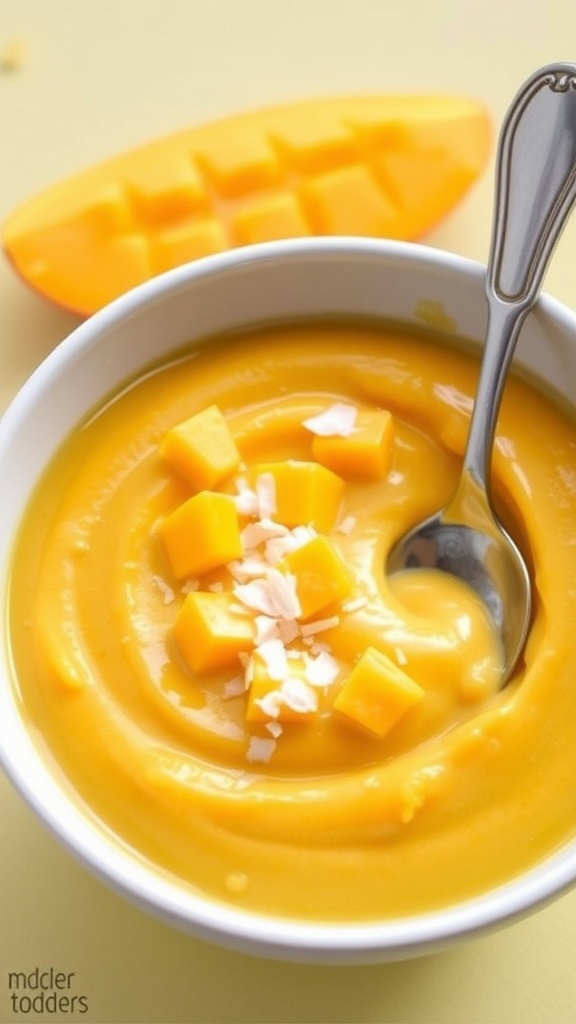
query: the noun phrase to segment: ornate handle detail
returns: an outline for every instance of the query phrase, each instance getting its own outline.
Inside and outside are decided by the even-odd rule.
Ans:
[[[529,307],[536,299],[543,275],[568,213],[576,198],[576,65],[559,64],[545,67],[532,76],[519,92],[506,117],[500,138],[493,243],[489,260],[488,285],[501,301]]]

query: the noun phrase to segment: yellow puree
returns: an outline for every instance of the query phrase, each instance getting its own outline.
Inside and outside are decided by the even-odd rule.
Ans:
[[[87,811],[140,858],[154,863],[196,889],[245,907],[312,919],[352,919],[411,914],[471,896],[532,865],[576,833],[576,646],[576,434],[573,422],[554,402],[515,378],[507,385],[494,460],[498,509],[527,552],[533,569],[535,616],[524,658],[513,682],[498,690],[498,653],[482,610],[446,577],[392,592],[382,570],[389,546],[409,525],[443,505],[456,479],[477,370],[475,357],[426,341],[343,324],[283,327],[230,338],[151,372],[111,401],[70,438],[39,488],[21,534],[12,574],[12,639],[23,704],[47,752],[69,777]],[[248,762],[244,696],[222,699],[223,675],[192,679],[179,659],[169,633],[184,596],[168,571],[153,525],[190,495],[188,487],[160,458],[158,448],[168,428],[215,402],[226,416],[246,463],[310,457],[311,435],[300,424],[335,401],[390,408],[396,418],[393,469],[384,482],[347,484],[342,515],[356,517],[354,532],[331,534],[367,602],[322,637],[346,671],[369,643],[396,658],[427,694],[384,739],[377,740],[330,710],[330,699],[313,721],[286,725],[268,762]]]

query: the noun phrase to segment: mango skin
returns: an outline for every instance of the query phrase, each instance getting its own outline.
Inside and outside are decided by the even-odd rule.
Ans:
[[[456,96],[384,95],[311,100],[240,114],[156,140],[96,166],[49,188],[13,212],[3,225],[2,242],[7,257],[24,281],[46,298],[79,315],[89,315],[125,291],[172,267],[233,247],[282,238],[316,235],[359,235],[412,241],[430,231],[462,198],[486,166],[491,146],[488,110],[478,101]]]

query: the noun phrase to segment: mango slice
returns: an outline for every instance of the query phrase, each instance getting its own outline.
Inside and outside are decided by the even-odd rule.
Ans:
[[[319,234],[349,234],[411,240],[429,231],[455,206],[485,167],[490,149],[489,117],[482,103],[458,96],[386,95],[310,100],[238,115],[156,140],[59,183],[26,203],[9,216],[3,227],[3,246],[16,271],[43,296],[81,315],[88,315],[128,289],[171,267],[236,246],[273,239]]]
[[[344,482],[338,475],[316,462],[292,460],[281,462],[258,464],[255,469],[255,478],[269,476],[273,482],[275,511],[272,517],[278,522],[288,527],[310,525],[319,531],[328,533],[334,526],[337,519],[345,486]]]
[[[315,436],[312,442],[312,453],[319,462],[342,477],[375,480],[382,479],[389,471],[392,459],[394,440],[394,427],[392,414],[387,410],[359,410],[353,431],[345,436]]]
[[[197,576],[242,556],[242,544],[237,513],[233,500],[229,496],[217,492],[201,491],[180,505],[158,524],[158,534],[164,546],[173,575],[178,579]]]
[[[297,597],[301,608],[301,620],[307,620],[347,597],[352,589],[352,579],[346,567],[331,541],[325,535],[319,535],[286,555],[283,564],[284,569],[295,576]]]
[[[309,720],[315,716],[318,706],[318,696],[307,681],[305,656],[300,653],[286,660],[286,672],[280,677],[274,673],[257,651],[252,658],[253,672],[249,690],[246,714],[246,720],[251,723],[266,723],[273,719],[281,723],[286,722],[302,723]]]
[[[236,609],[233,595],[226,593],[216,593],[195,591],[187,595],[175,621],[173,634],[182,658],[194,672],[208,672],[235,666],[240,670],[239,654],[250,652],[254,643],[254,623],[250,615],[242,615]]]
[[[212,489],[233,473],[240,465],[240,454],[224,417],[217,406],[212,405],[195,414],[185,421],[174,426],[166,434],[161,447],[161,455],[198,490]]]
[[[425,694],[423,689],[389,658],[381,652],[368,646],[345,681],[333,704],[334,708],[353,722],[379,738],[384,737]]]

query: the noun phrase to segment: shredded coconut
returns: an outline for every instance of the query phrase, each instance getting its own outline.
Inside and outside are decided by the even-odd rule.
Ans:
[[[190,579],[185,582],[181,588],[181,593],[186,594],[191,593],[197,591],[199,588],[199,579]]]
[[[408,663],[408,659],[402,648],[398,647],[394,647],[394,654],[398,665],[403,666]]]
[[[236,481],[237,494],[232,497],[237,510],[239,514],[248,516],[258,514],[259,507],[258,493],[250,487],[244,478],[240,477]]]
[[[223,690],[222,694],[224,699],[231,699],[240,696],[246,692],[246,682],[244,676],[238,676],[226,681],[223,686]]]
[[[283,727],[279,722],[275,721],[271,721],[266,723],[265,727],[270,734],[277,740],[283,732]]]
[[[292,677],[285,679],[282,683],[280,690],[280,697],[282,702],[297,713],[315,712],[318,707],[318,696],[316,692],[301,679]]]
[[[268,572],[266,578],[269,594],[276,616],[285,619],[295,619],[300,617],[302,613],[296,590],[296,578],[293,574],[281,572],[272,567]]]
[[[275,609],[269,593],[269,588],[266,579],[257,579],[243,584],[237,584],[233,586],[233,593],[240,602],[248,608],[272,617],[275,615]]]
[[[321,413],[304,421],[302,425],[312,432],[320,436],[348,436],[354,432],[358,409],[354,406],[343,403],[334,403]]]
[[[388,475],[388,482],[395,486],[399,485],[403,482],[404,478],[404,474],[398,471],[391,471]]]
[[[270,639],[258,646],[257,652],[264,662],[270,678],[276,681],[281,681],[285,679],[289,671],[285,647],[280,639]]]
[[[245,583],[252,579],[265,575],[268,567],[266,562],[254,554],[253,556],[239,560],[235,560],[227,564],[228,570],[234,579],[239,583]]]
[[[259,646],[268,640],[273,639],[282,639],[279,628],[279,624],[276,618],[262,614],[255,616],[254,620],[255,626],[255,646]]]
[[[294,619],[277,619],[277,625],[278,633],[284,644],[289,644],[295,640],[300,634],[300,628],[298,622]]]
[[[269,691],[263,698],[256,699],[254,703],[258,705],[266,716],[274,720],[278,718],[281,711],[282,704],[281,691],[278,689]]]
[[[268,762],[270,759],[276,747],[276,740],[264,738],[254,736],[250,738],[246,756],[249,762]]]
[[[255,549],[261,544],[272,538],[280,538],[286,536],[289,532],[287,527],[269,518],[265,517],[249,524],[242,530],[241,537],[244,550],[248,550]]]
[[[341,606],[342,610],[347,613],[352,613],[359,610],[364,607],[365,607],[368,602],[366,596],[359,596],[357,597],[343,602]]]
[[[331,685],[337,677],[340,671],[338,662],[326,652],[322,651],[315,658],[309,657],[306,669],[306,677],[310,685],[324,687]]]
[[[258,475],[256,482],[256,491],[258,502],[258,515],[260,519],[265,519],[270,518],[277,512],[275,480],[273,476],[269,471]]]
[[[151,578],[153,583],[163,596],[163,602],[166,606],[175,600],[175,595],[173,590],[165,581],[161,576],[153,575]]]
[[[325,619],[321,619],[302,624],[300,627],[301,632],[304,637],[310,637],[316,635],[316,634],[336,627],[340,621],[340,617],[336,615]]]
[[[336,528],[338,532],[347,535],[351,533],[354,529],[356,525],[357,520],[353,515],[349,515],[343,518],[340,522]]]

